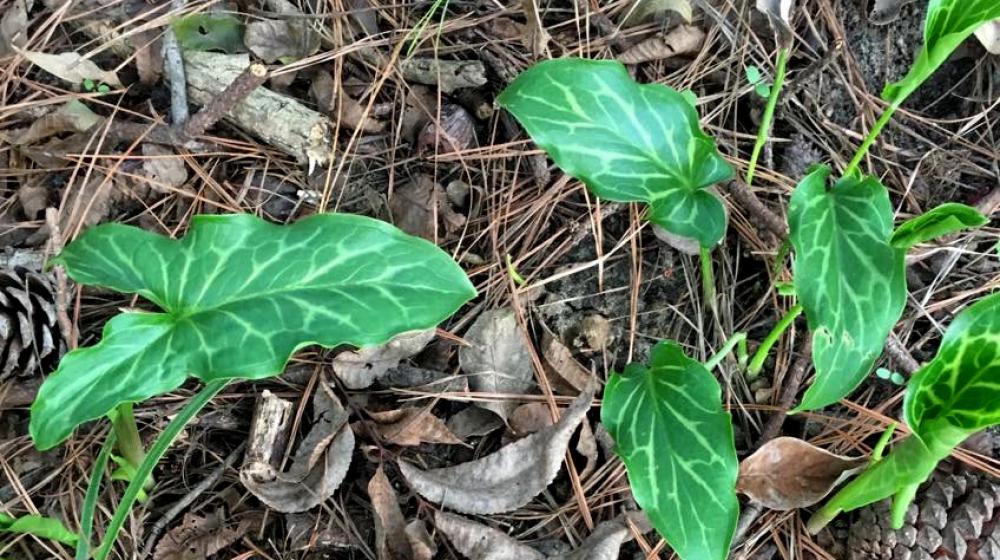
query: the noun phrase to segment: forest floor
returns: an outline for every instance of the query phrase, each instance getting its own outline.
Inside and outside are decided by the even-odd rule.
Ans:
[[[657,340],[676,339],[693,358],[708,359],[734,332],[746,331],[752,351],[791,305],[774,287],[791,279],[791,263],[760,216],[726,196],[731,228],[713,255],[717,296],[713,307],[703,300],[699,262],[658,239],[637,205],[603,203],[553,165],[494,100],[516,75],[538,60],[566,56],[614,59],[646,39],[667,36],[680,21],[671,11],[623,23],[634,2],[585,0],[386,2],[378,0],[183,2],[128,0],[10,0],[0,4],[0,263],[4,270],[35,266],[95,223],[118,222],[180,237],[194,215],[249,212],[281,224],[330,211],[370,215],[432,240],[461,263],[480,295],[439,328],[433,341],[390,366],[371,388],[352,390],[336,370],[343,351],[311,347],[299,352],[281,377],[229,385],[191,423],[155,470],[152,495],[133,510],[111,556],[122,559],[463,558],[434,522],[439,506],[415,493],[399,471],[402,462],[429,468],[468,463],[551,426],[550,409],[568,404],[592,375],[601,381],[630,362],[644,362]],[[947,201],[976,205],[995,220],[987,227],[920,247],[908,260],[909,298],[894,332],[900,346],[875,365],[905,375],[932,357],[954,313],[1000,285],[996,213],[1000,204],[1000,60],[971,39],[906,103],[872,150],[864,167],[887,185],[899,220]],[[752,192],[782,219],[792,190],[810,166],[823,162],[842,170],[882,108],[881,86],[904,75],[921,43],[924,2],[907,5],[891,23],[873,25],[863,0],[808,0],[794,10],[796,37],[785,87]],[[289,127],[306,127],[317,114],[329,129],[318,153],[275,143],[269,123],[218,121],[192,143],[157,137],[171,121],[172,98],[160,51],[167,21],[197,11],[281,25],[225,47],[269,64],[270,78],[262,87],[296,101],[306,110]],[[746,0],[697,0],[691,23],[705,36],[675,53],[628,66],[635,79],[695,92],[703,126],[740,177],[744,172],[765,105],[744,73],[750,65],[773,80],[775,41],[766,19]],[[741,459],[759,447],[769,419],[783,415],[770,434],[801,437],[837,454],[864,456],[901,409],[904,386],[874,374],[838,406],[784,418],[783,399],[802,394],[812,372],[793,372],[809,332],[802,317],[781,337],[759,378],[750,383],[731,360],[717,368]],[[514,511],[469,517],[546,556],[573,550],[600,524],[635,508],[624,467],[599,421],[600,391],[580,430],[556,455],[556,479]],[[54,369],[57,351],[26,369],[0,370],[0,514],[48,514],[75,528],[92,467],[111,424],[106,420],[85,424],[64,444],[42,454],[28,436],[29,407],[42,380]],[[321,418],[324,399],[337,399],[350,414],[353,453],[326,459],[348,469],[340,487],[303,512],[282,512],[263,503],[240,479],[255,411],[274,396],[290,403],[285,460]],[[847,558],[846,523],[812,537],[804,529],[808,511],[764,511],[745,504],[732,558]],[[136,297],[67,283],[55,273],[37,273],[53,280],[54,337],[70,348],[95,345],[106,322],[122,308],[154,307]],[[484,336],[516,382],[486,391],[471,383],[458,357],[477,321],[495,321]],[[151,443],[200,385],[191,380],[181,389],[135,405],[140,434]],[[118,77],[63,79],[31,63],[25,53],[80,53]],[[670,558],[669,547],[649,528],[630,521],[621,551],[573,558]],[[1000,475],[1000,438],[993,437],[953,456],[946,469],[991,477]],[[34,537],[0,534],[0,559],[73,558],[72,548]],[[188,72],[212,98],[231,79],[210,62]],[[94,525],[102,535],[125,483],[104,484]],[[515,459],[545,471],[543,441]],[[5,341],[1,363],[16,351]],[[489,541],[495,552],[513,544]]]

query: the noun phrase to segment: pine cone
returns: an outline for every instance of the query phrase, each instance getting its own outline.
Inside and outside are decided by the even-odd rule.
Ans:
[[[0,268],[0,384],[15,376],[24,377],[52,370],[65,350],[65,343],[57,321],[53,282],[48,275],[17,268]]]
[[[908,509],[903,527],[899,530],[890,529],[889,500],[859,510],[848,532],[847,560],[932,560],[943,559],[966,560],[1000,560],[1000,483],[984,474],[950,474],[938,473],[918,492],[916,500]]]

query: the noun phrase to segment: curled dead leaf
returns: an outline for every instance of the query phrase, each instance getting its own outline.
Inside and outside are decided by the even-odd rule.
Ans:
[[[473,116],[465,108],[460,105],[452,103],[445,103],[441,106],[439,115],[425,123],[418,136],[416,149],[418,154],[426,154],[459,152],[474,147],[477,141]]]
[[[367,489],[375,514],[376,550],[379,558],[384,559],[397,558],[401,560],[413,558],[413,552],[405,530],[405,520],[399,505],[397,494],[380,466],[369,482]]]
[[[432,328],[426,330],[409,332],[398,335],[384,345],[351,351],[342,352],[333,359],[332,364],[334,371],[348,389],[363,389],[369,387],[377,380],[384,376],[389,369],[396,366],[403,360],[413,356],[422,351],[435,335],[436,330]]]
[[[92,61],[74,52],[69,52],[57,54],[50,54],[26,50],[13,46],[15,50],[29,61],[47,72],[75,85],[79,85],[85,80],[91,80],[104,83],[114,87],[122,87],[121,83],[115,72],[103,70]]]
[[[737,491],[748,496],[765,507],[781,511],[807,507],[820,501],[844,480],[863,469],[867,463],[866,458],[854,458],[837,455],[799,439],[790,437],[779,437],[768,442],[740,463]]]
[[[561,385],[569,385],[577,393],[583,390],[593,382],[595,376],[580,364],[573,356],[569,348],[551,333],[547,331],[543,334],[542,347],[542,354],[546,362],[557,375],[559,379],[553,384],[556,388]]]
[[[470,345],[459,348],[459,362],[462,370],[470,376],[469,385],[473,391],[497,394],[523,394],[534,387],[534,376],[529,352],[513,311],[509,307],[482,312],[463,337]],[[504,419],[517,407],[516,403],[504,401],[494,402],[476,402],[476,404],[494,412]]]
[[[438,511],[435,515],[434,524],[448,539],[457,551],[470,560],[544,560],[544,556],[540,553],[498,530],[475,522],[458,515]]]
[[[702,29],[689,25],[679,25],[665,35],[657,35],[641,42],[620,55],[619,60],[625,64],[633,64],[664,59],[679,55],[686,54],[698,51],[704,43],[706,34]]]
[[[290,468],[285,472],[279,472],[273,462],[249,461],[240,469],[240,478],[246,488],[268,506],[278,511],[292,513],[308,510],[329,498],[341,483],[348,470],[354,445],[354,435],[347,423],[348,414],[327,383],[321,381],[312,401],[313,413],[316,419],[306,436],[299,444]]]
[[[777,36],[778,44],[783,48],[789,48],[794,40],[794,33],[791,24],[791,11],[793,0],[757,0],[756,5],[756,9],[768,16],[769,21]]]
[[[461,440],[451,432],[443,421],[435,416],[426,408],[413,407],[381,412],[374,412],[368,413],[374,421],[374,429],[387,443],[403,446],[415,446],[424,443],[455,444],[462,444]]]
[[[426,471],[406,462],[400,462],[400,468],[404,477],[415,490],[426,499],[463,513],[486,514],[510,511],[527,503],[552,482],[559,470],[571,437],[589,409],[593,395],[593,389],[584,392],[564,411],[556,424],[504,447],[492,454],[476,460],[454,466]]]
[[[104,119],[95,113],[79,100],[71,100],[53,111],[33,121],[29,127],[11,140],[14,145],[24,145],[31,144],[58,134],[69,132],[85,132]]]
[[[312,55],[320,48],[320,36],[311,30],[305,20],[281,20],[265,19],[250,22],[246,27],[244,38],[245,45],[251,52],[268,63],[273,63],[280,60],[288,61],[301,59]]]

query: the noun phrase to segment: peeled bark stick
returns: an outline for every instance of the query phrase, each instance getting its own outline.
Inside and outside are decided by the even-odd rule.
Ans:
[[[307,163],[311,166],[323,165],[328,161],[333,149],[327,116],[308,108],[293,98],[279,94],[259,86],[223,115],[222,119],[258,137],[268,144],[294,157],[301,163]],[[208,107],[250,64],[249,57],[245,55],[230,55],[196,51],[187,51],[183,53],[187,77],[187,92],[191,102]]]
[[[753,449],[758,449],[765,443],[777,436],[787,415],[787,410],[791,408],[800,387],[805,379],[805,374],[811,361],[811,337],[807,335],[800,354],[792,366],[789,377],[786,381],[779,403],[781,410],[774,412],[763,428],[760,437]]]
[[[788,235],[788,229],[783,219],[766,207],[750,188],[738,181],[733,181],[725,182],[724,187],[725,191],[733,197],[743,208],[751,213],[761,220],[763,226],[781,240],[785,239]]]
[[[267,68],[261,64],[251,64],[194,116],[190,120],[185,128],[185,133],[191,137],[201,136],[236,105],[244,101],[250,94],[267,80],[268,74]]]

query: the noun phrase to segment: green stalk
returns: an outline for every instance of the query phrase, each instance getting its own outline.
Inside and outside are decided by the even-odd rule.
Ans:
[[[907,96],[903,96],[902,98],[894,101],[889,105],[879,118],[864,140],[856,153],[844,172],[845,177],[851,176],[858,173],[858,167],[877,137],[881,132]]]
[[[134,467],[138,467],[143,461],[145,454],[133,412],[133,403],[125,403],[118,406],[112,416],[112,426],[117,439],[117,447],[122,456]]]
[[[85,496],[81,513],[80,532],[75,554],[75,560],[88,560],[90,553],[90,543],[94,514],[98,500],[101,483],[107,463],[116,440],[116,431],[111,431],[108,435],[94,464],[92,473]]]
[[[768,334],[754,355],[748,367],[747,374],[748,379],[753,380],[758,376],[771,349],[785,331],[803,311],[802,305],[797,304],[791,308],[778,322]]]
[[[716,290],[715,285],[713,264],[711,256],[711,249],[701,247],[699,253],[702,275],[702,286],[705,299],[714,313],[716,312]]]
[[[128,515],[144,486],[143,481],[149,479],[153,470],[166,451],[184,428],[205,405],[228,384],[230,380],[216,380],[207,383],[176,416],[167,426],[151,447],[145,458],[137,468],[136,475],[130,482],[109,524],[100,548],[94,556],[94,560],[106,560]]]
[[[721,349],[706,361],[703,365],[710,371],[719,365],[724,358],[729,353],[738,345],[746,341],[746,333],[742,332],[737,332],[732,335],[724,344]]]
[[[745,179],[745,183],[748,188],[752,183],[759,156],[768,139],[776,106],[785,78],[790,48],[781,48],[778,53],[776,65],[774,82],[771,88],[754,147],[748,165]]]

